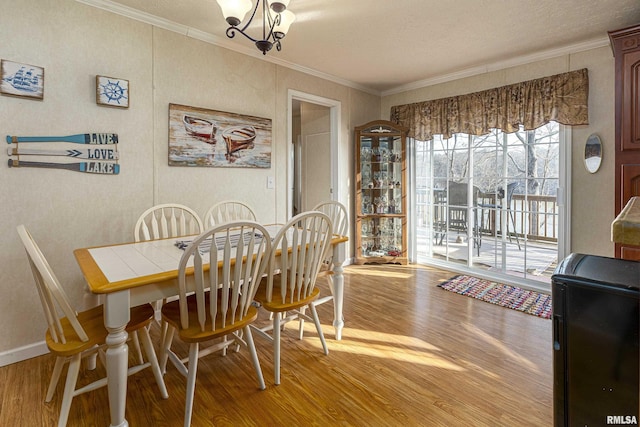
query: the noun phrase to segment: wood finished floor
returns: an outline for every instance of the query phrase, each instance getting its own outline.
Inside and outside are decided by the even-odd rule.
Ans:
[[[289,324],[283,336],[282,353],[282,385],[274,386],[271,344],[254,335],[267,387],[265,391],[259,391],[247,349],[222,357],[216,354],[200,360],[198,372],[192,426],[492,426],[552,426],[552,365],[550,321],[448,292],[435,286],[455,274],[427,267],[401,266],[350,266],[345,268],[345,327],[342,341],[335,341],[332,320],[332,302],[318,308],[329,349],[329,356],[323,355],[313,324],[305,322],[305,340],[296,340],[297,323]],[[44,396],[53,366],[53,357],[47,355],[0,368],[0,426],[56,426],[63,385],[59,384],[52,403],[44,404]],[[165,378],[170,397],[166,401],[161,399],[151,371],[147,370],[130,377],[126,416],[131,426],[179,426],[183,423],[185,379],[170,365]],[[107,392],[104,388],[75,398],[71,408],[68,426],[108,426]],[[105,374],[99,363],[96,371],[83,371],[87,379]],[[153,326],[152,337],[157,339],[159,327]]]

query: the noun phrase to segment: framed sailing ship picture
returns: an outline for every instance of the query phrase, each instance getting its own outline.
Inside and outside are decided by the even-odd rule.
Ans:
[[[123,108],[128,108],[130,98],[129,81],[122,79],[96,75],[96,104],[101,105]]]
[[[252,168],[271,168],[272,123],[270,119],[174,104],[169,104],[169,166],[235,167]]]
[[[0,61],[0,74],[1,78],[0,85],[0,93],[8,95],[39,99],[43,99],[44,89],[44,68],[37,66],[5,60]]]

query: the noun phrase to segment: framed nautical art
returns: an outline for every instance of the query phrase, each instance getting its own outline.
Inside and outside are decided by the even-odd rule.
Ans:
[[[264,118],[174,104],[169,104],[169,166],[235,167],[254,168],[271,168],[272,123],[271,119]]]
[[[39,99],[43,99],[44,89],[44,68],[37,66],[5,60],[0,61],[0,74],[1,78],[0,85],[0,93],[8,95]]]
[[[96,104],[101,105],[123,108],[128,108],[129,106],[130,95],[129,82],[128,80],[97,75],[96,78]]]

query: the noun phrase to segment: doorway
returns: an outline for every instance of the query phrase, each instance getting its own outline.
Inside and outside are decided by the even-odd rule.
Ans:
[[[338,189],[337,158],[338,135],[340,112],[340,102],[296,91],[290,90],[288,95],[289,107],[289,139],[288,208],[289,218],[310,209],[320,202],[328,200],[341,200]]]
[[[442,264],[451,269],[470,272],[495,280],[505,279],[537,290],[548,291],[552,274],[558,262],[568,254],[570,219],[568,208],[570,181],[570,140],[566,136],[567,128],[552,121],[534,130],[520,130],[510,134],[495,129],[486,135],[478,136],[458,133],[447,139],[437,134],[431,141],[415,141],[412,158],[415,162],[414,168],[415,226],[413,235],[418,260],[430,264]]]

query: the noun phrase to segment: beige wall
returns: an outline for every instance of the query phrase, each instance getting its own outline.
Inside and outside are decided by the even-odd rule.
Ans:
[[[497,71],[402,93],[382,97],[381,114],[382,118],[388,119],[392,106],[464,94],[588,67],[589,73],[589,125],[572,127],[571,242],[570,251],[609,256],[613,256],[613,245],[610,239],[610,225],[614,216],[614,62],[611,49],[607,46],[601,48]],[[603,163],[598,173],[590,174],[585,170],[583,157],[585,142],[591,133],[597,133],[603,141]]]
[[[45,324],[27,261],[14,227],[22,223],[26,225],[44,252],[75,306],[82,306],[85,284],[72,254],[75,248],[132,240],[132,229],[139,214],[155,203],[174,202],[189,205],[202,215],[213,203],[230,198],[246,199],[255,209],[259,220],[266,222],[284,221],[287,217],[287,91],[291,89],[341,101],[341,118],[339,164],[343,202],[350,204],[352,166],[350,158],[353,126],[379,116],[380,98],[328,81],[243,55],[69,0],[24,0],[19,2],[4,2],[0,23],[4,36],[0,48],[0,58],[45,67],[45,93],[43,102],[0,95],[0,122],[4,133],[10,135],[61,135],[90,132],[118,132],[121,172],[118,176],[91,175],[61,170],[0,168],[0,181],[3,187],[0,220],[4,232],[0,237],[0,319],[0,365],[41,351]],[[268,169],[207,168],[168,167],[168,106],[169,102],[269,118],[273,125],[272,167]],[[95,74],[127,79],[130,83],[131,96],[130,109],[100,107],[95,104]],[[275,189],[266,189],[267,176],[275,177]]]

